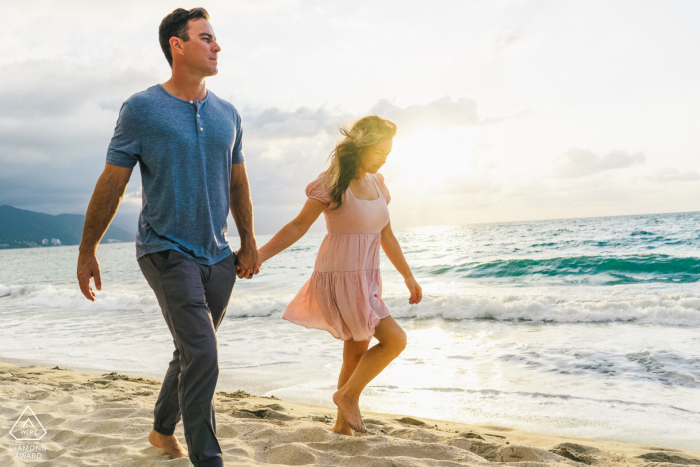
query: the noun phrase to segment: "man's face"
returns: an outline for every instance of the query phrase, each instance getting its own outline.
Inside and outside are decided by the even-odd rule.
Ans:
[[[189,20],[187,33],[190,40],[186,42],[179,40],[183,53],[182,57],[185,64],[191,71],[206,76],[212,76],[218,73],[217,59],[220,49],[210,23],[202,18],[193,20]]]

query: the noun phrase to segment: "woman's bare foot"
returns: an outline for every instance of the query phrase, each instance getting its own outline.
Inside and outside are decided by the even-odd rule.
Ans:
[[[341,412],[343,417],[349,426],[354,430],[361,433],[365,433],[367,431],[362,419],[359,407],[359,400],[347,397],[339,390],[333,394],[333,400]]]
[[[168,436],[159,433],[152,429],[148,437],[148,440],[150,444],[158,448],[164,449],[173,459],[179,458],[188,457],[188,453],[180,444],[174,435]]]
[[[337,419],[335,424],[331,431],[335,433],[348,436],[352,436],[353,434],[351,427],[347,423],[342,415],[342,412],[338,409]]]

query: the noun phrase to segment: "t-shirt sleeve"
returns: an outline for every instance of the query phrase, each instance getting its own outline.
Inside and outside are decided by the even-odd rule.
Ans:
[[[236,119],[237,123],[236,130],[236,136],[232,152],[232,164],[238,164],[244,162],[245,158],[242,145],[242,131],[241,118],[237,111],[236,113]]]
[[[121,108],[115,130],[107,151],[106,162],[115,165],[129,168],[133,168],[140,159],[142,145],[138,122],[131,106],[126,101]]]
[[[331,200],[330,195],[330,189],[325,186],[322,181],[324,173],[322,173],[318,178],[309,184],[306,188],[305,192],[308,198],[312,198],[327,204],[330,204]]]
[[[384,178],[382,174],[377,174],[377,179],[379,183],[378,184],[383,193],[386,200],[387,206],[391,200],[391,196],[387,187],[385,183]]]

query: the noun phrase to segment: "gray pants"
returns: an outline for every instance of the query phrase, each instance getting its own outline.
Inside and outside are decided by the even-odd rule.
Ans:
[[[235,254],[211,266],[201,265],[186,255],[173,249],[140,257],[138,263],[147,281],[155,293],[172,336],[175,348],[154,409],[154,430],[166,436],[172,435],[178,422],[182,417],[189,458],[195,467],[223,466],[222,452],[215,435],[216,429],[213,399],[219,371],[216,331],[224,316],[236,278],[235,271]]]

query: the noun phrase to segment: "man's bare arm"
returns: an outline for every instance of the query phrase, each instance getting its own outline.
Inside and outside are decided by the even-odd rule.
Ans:
[[[96,290],[101,290],[101,278],[99,264],[96,258],[96,251],[99,243],[116,213],[125,191],[133,169],[122,167],[107,163],[103,172],[98,180],[87,210],[79,252],[77,276],[81,291],[88,300],[95,301],[95,294],[90,284],[90,278],[94,278]]]
[[[237,274],[239,278],[251,278],[253,274],[258,274],[258,264],[257,246],[253,224],[253,209],[245,163],[232,164],[231,174],[230,197],[230,209],[236,225],[241,241],[241,247],[237,255]]]

